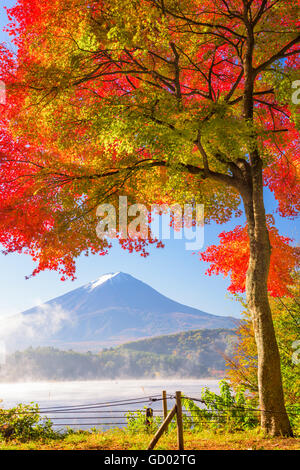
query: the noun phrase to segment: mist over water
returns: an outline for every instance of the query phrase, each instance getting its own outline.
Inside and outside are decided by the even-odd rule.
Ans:
[[[18,403],[29,403],[33,401],[37,403],[42,407],[65,405],[74,405],[92,402],[102,402],[116,400],[123,400],[134,398],[148,397],[152,395],[161,393],[163,389],[170,393],[180,390],[184,393],[199,396],[203,387],[207,387],[213,391],[218,391],[218,386],[219,380],[213,379],[177,379],[153,379],[131,380],[78,381],[60,382],[37,382],[15,383],[0,383],[0,399],[3,400],[1,404],[4,408],[8,408]]]
[[[217,392],[219,380],[213,379],[162,379],[122,380],[88,381],[53,382],[0,383],[0,399],[4,400],[0,403],[3,408],[9,408],[14,406],[19,403],[28,404],[31,402],[39,403],[40,408],[54,408],[60,406],[73,406],[132,399],[145,399],[145,403],[120,405],[119,407],[111,407],[105,408],[111,417],[110,421],[114,422],[115,419],[113,413],[119,409],[125,416],[124,409],[131,411],[144,408],[144,406],[150,406],[156,410],[162,408],[161,402],[151,402],[148,398],[162,394],[162,390],[166,390],[168,394],[174,394],[178,389],[187,396],[196,397],[200,397],[202,388],[207,387],[212,391]],[[77,421],[75,417],[69,417],[70,427],[77,429],[88,429],[94,426],[84,424],[91,420],[86,420]],[[101,426],[101,419],[95,415],[95,427]],[[169,410],[172,405],[173,401],[169,400]],[[75,426],[79,421],[81,426]],[[59,416],[55,414],[51,416]],[[55,421],[57,427],[57,421]]]
[[[51,335],[58,333],[63,325],[71,325],[73,321],[70,312],[55,304],[51,306],[45,304],[37,307],[35,313],[25,315],[21,313],[10,315],[4,315],[0,316],[0,342],[5,345],[7,352],[23,349],[30,346],[40,345]]]

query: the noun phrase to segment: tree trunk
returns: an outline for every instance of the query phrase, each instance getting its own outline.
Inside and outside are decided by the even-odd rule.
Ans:
[[[251,170],[251,187],[243,197],[248,226],[248,231],[250,242],[250,257],[246,280],[246,294],[248,307],[251,312],[258,356],[258,376],[259,406],[261,410],[261,426],[264,432],[273,436],[277,435],[292,436],[292,431],[285,408],[280,365],[280,359],[268,297],[267,283],[270,261],[271,249],[267,227],[263,198],[263,190],[262,171],[260,159],[256,158],[257,163]]]

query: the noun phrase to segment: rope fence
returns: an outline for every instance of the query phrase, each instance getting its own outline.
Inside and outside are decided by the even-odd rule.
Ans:
[[[148,406],[164,401],[160,394],[156,394],[148,397],[138,397],[125,399],[76,405],[68,405],[48,407],[42,407],[35,411],[15,411],[13,415],[29,415],[36,414],[40,415],[45,419],[50,419],[54,427],[69,427],[106,426],[126,426],[128,422],[127,414],[129,413],[133,416],[141,412],[135,408],[139,407]],[[154,415],[163,417],[163,411],[155,408]],[[2,408],[0,414],[4,414],[7,412]],[[171,394],[165,398],[172,399]]]
[[[284,414],[283,412],[274,410],[264,410],[257,408],[249,408],[245,406],[241,407],[242,406],[230,406],[226,407],[226,410],[232,410],[253,413],[253,412],[260,413],[262,412],[267,413]],[[203,399],[185,396],[188,399],[195,402],[199,402],[207,406],[207,401],[206,403]],[[291,416],[299,416],[300,412],[298,413],[287,411],[286,412],[287,414]],[[206,409],[206,411],[211,412],[215,412],[215,410],[211,409]],[[222,412],[226,414],[226,411]],[[293,406],[297,406],[299,405],[295,405]]]
[[[84,429],[92,427],[124,427],[134,423],[136,419],[144,419],[145,429],[152,430],[151,425],[154,419],[159,427],[148,448],[153,449],[161,436],[168,428],[171,423],[176,418],[178,441],[178,448],[183,450],[183,429],[187,422],[192,427],[200,424],[215,423],[220,423],[232,413],[231,418],[235,419],[234,412],[238,413],[237,417],[244,416],[254,417],[258,420],[258,416],[261,412],[277,414],[282,411],[270,410],[264,410],[237,405],[227,406],[222,403],[222,409],[212,408],[213,404],[207,402],[201,398],[186,396],[177,391],[175,395],[164,392],[146,397],[138,397],[119,400],[83,404],[40,407],[36,410],[14,411],[13,416],[22,416],[34,414],[41,416],[41,421],[46,419],[51,421],[52,426],[60,431],[64,431],[66,427]],[[200,404],[204,407],[195,410],[185,406],[185,400]],[[291,416],[299,416],[300,410],[286,411]],[[9,416],[10,410],[0,409],[0,414]],[[168,412],[168,405],[170,401],[173,406]]]

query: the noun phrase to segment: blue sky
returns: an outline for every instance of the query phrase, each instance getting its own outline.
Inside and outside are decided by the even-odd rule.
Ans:
[[[73,282],[69,281],[61,282],[57,273],[53,272],[46,272],[25,281],[25,276],[29,275],[34,268],[34,264],[28,256],[15,254],[6,256],[0,254],[1,269],[0,274],[0,314],[15,313],[52,298],[93,280],[105,273],[121,271],[126,272],[142,280],[166,295],[180,302],[214,314],[238,316],[241,309],[240,304],[232,299],[226,291],[229,284],[228,280],[215,276],[209,277],[204,274],[208,266],[204,263],[200,262],[197,256],[185,250],[185,240],[171,240],[166,242],[165,249],[151,249],[149,257],[145,259],[136,254],[129,254],[117,246],[105,257],[93,256],[87,257],[83,256],[79,258],[77,265],[77,280]],[[217,242],[219,233],[224,230],[231,230],[236,224],[244,221],[243,217],[222,226],[215,224],[205,226],[205,243],[203,250],[209,245]],[[276,222],[281,234],[287,235],[299,242],[299,221],[292,221],[276,216]],[[8,41],[9,37],[1,31],[7,20],[3,6],[10,6],[15,3],[11,0],[4,0],[0,9],[0,42]],[[273,213],[277,207],[271,192],[266,191],[266,213]]]

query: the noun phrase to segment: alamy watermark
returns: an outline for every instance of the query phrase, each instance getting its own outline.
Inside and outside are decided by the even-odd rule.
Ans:
[[[295,89],[296,89],[292,94],[292,103],[297,105],[300,104],[300,80],[296,80],[292,82],[292,88]]]
[[[297,340],[292,343],[292,349],[295,350],[292,355],[292,361],[295,365],[299,365],[300,363],[300,340]]]
[[[180,204],[174,204],[170,206],[166,204],[152,204],[150,211],[146,205],[140,203],[136,204],[128,205],[127,196],[119,196],[119,207],[116,209],[114,205],[109,203],[102,204],[98,206],[96,214],[100,219],[96,229],[97,236],[101,239],[112,239],[116,238],[127,239],[137,239],[146,240],[150,238],[161,240],[167,240],[171,239],[171,231],[174,239],[183,239],[187,240],[184,247],[188,250],[198,250],[202,248],[204,244],[204,204],[184,204],[183,208]]]

